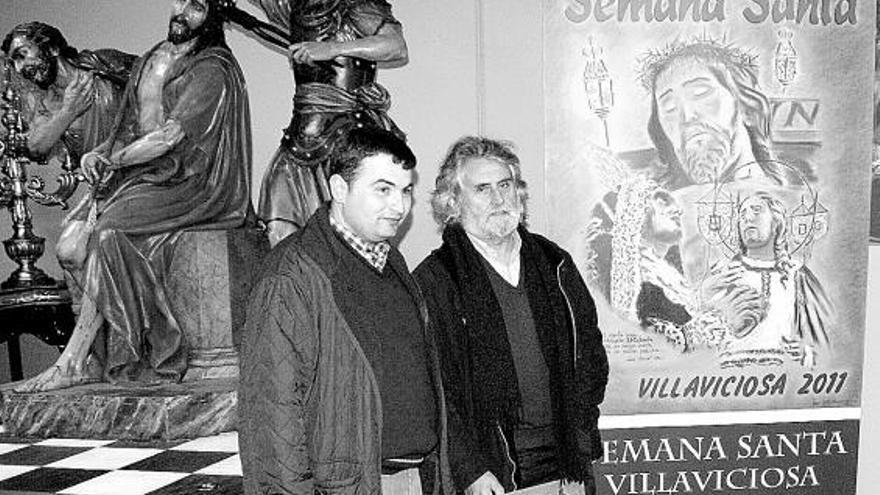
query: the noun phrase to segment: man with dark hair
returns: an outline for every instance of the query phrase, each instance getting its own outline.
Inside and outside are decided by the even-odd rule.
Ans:
[[[17,73],[43,90],[34,92],[31,108],[24,108],[29,127],[28,148],[33,158],[43,158],[50,154],[57,143],[62,143],[72,164],[78,165],[82,155],[104,141],[111,131],[135,56],[110,49],[79,51],[72,47],[57,28],[40,22],[28,22],[15,27],[3,40],[2,49]]]
[[[205,27],[219,22],[215,4],[207,0],[173,0],[168,37],[139,60],[128,84],[117,123],[108,140],[82,158],[83,173],[94,188],[88,198],[95,207],[78,209],[83,220],[94,222],[84,259],[76,252],[58,251],[59,262],[74,275],[83,290],[82,309],[68,345],[54,366],[16,388],[22,392],[62,388],[93,380],[101,376],[108,381],[175,381],[181,378],[188,362],[186,341],[165,290],[165,281],[179,233],[184,230],[231,229],[243,226],[254,215],[250,200],[251,148],[248,104],[243,74],[221,35]],[[89,210],[95,211],[95,218],[85,220]],[[209,41],[201,37],[213,32]]]
[[[779,184],[792,182],[791,172],[773,160],[770,145],[770,102],[758,87],[756,57],[734,46],[708,38],[673,43],[644,56],[641,82],[651,95],[651,114],[648,126],[649,135],[656,147],[663,170],[657,180],[670,190],[692,185],[739,179],[752,179]]]
[[[386,130],[364,128],[350,131],[331,163],[329,184],[333,199],[313,215],[304,228],[279,243],[265,261],[250,299],[242,346],[240,400],[240,440],[246,493],[365,493],[408,494],[417,493],[454,493],[446,455],[446,416],[437,353],[428,325],[425,304],[401,254],[390,243],[411,209],[415,158],[405,143]]]
[[[569,254],[548,239],[528,231],[523,224],[526,192],[518,160],[509,144],[480,137],[464,137],[451,147],[440,169],[432,202],[435,218],[443,227],[443,243],[413,272],[426,297],[430,317],[436,329],[450,418],[450,462],[457,487],[469,495],[492,495],[557,480],[581,482],[588,495],[596,494],[591,462],[603,454],[597,422],[608,376],[608,364],[593,300]]]

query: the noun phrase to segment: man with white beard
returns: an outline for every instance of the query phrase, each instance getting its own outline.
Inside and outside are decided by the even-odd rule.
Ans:
[[[560,479],[577,482],[564,487],[596,493],[591,463],[603,453],[597,423],[608,375],[608,365],[593,300],[569,254],[548,239],[528,231],[524,225],[526,188],[521,176],[519,161],[508,143],[477,137],[463,137],[453,145],[442,163],[432,200],[434,217],[443,227],[443,243],[413,272],[428,304],[429,317],[436,330],[448,407],[450,462],[456,486],[468,495],[492,495],[553,481],[552,493],[558,493]]]

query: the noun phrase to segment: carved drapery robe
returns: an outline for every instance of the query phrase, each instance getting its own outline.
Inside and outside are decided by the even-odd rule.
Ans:
[[[116,171],[105,195],[99,199],[97,224],[89,242],[89,252],[83,276],[84,290],[95,302],[106,322],[103,336],[95,339],[95,352],[103,359],[105,380],[153,381],[157,379],[180,380],[186,367],[187,349],[182,330],[169,305],[164,284],[177,238],[185,230],[227,229],[242,226],[253,214],[250,201],[251,145],[249,109],[243,75],[231,52],[225,47],[210,47],[177,61],[166,79],[162,94],[164,115],[180,123],[185,135],[184,139],[164,155],[149,162]],[[117,149],[139,139],[137,89],[148,54],[136,65],[126,91],[122,109],[112,138]]]

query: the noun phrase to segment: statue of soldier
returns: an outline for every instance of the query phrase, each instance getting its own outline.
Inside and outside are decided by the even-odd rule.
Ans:
[[[289,57],[293,67],[296,86],[292,120],[263,179],[258,211],[260,217],[268,226],[270,243],[274,245],[289,234],[302,228],[314,211],[330,197],[326,174],[328,160],[343,134],[356,127],[375,126],[388,130],[403,138],[403,134],[386,113],[391,104],[388,90],[376,83],[377,66],[398,67],[408,62],[408,52],[401,25],[393,16],[391,6],[384,0],[253,0],[260,5],[272,22],[289,30],[293,43],[289,48]]]

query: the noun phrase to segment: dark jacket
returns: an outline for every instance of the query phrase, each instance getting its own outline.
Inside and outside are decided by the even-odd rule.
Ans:
[[[380,493],[382,418],[382,405],[376,377],[350,326],[334,300],[333,282],[348,275],[339,271],[340,257],[352,255],[330,227],[327,208],[321,208],[310,220],[304,229],[284,240],[267,257],[250,298],[241,351],[241,384],[239,392],[239,425],[245,494],[297,494],[330,493],[366,495]],[[451,493],[452,483],[446,453],[446,421],[438,358],[433,340],[427,330],[427,312],[422,298],[399,252],[392,248],[386,266],[404,274],[403,281],[420,305],[429,351],[425,362],[430,366],[437,397],[441,483],[435,485],[434,493]]]
[[[458,489],[464,489],[486,471],[491,471],[508,490],[513,489],[512,436],[504,433],[516,425],[518,390],[502,313],[479,255],[460,226],[446,226],[443,235],[443,245],[422,262],[414,274],[425,295],[432,321],[436,328],[450,417],[450,462]],[[592,487],[592,461],[600,457],[602,451],[597,422],[608,375],[608,365],[593,300],[569,255],[552,242],[521,227],[523,270],[530,270],[528,292],[542,353],[550,369],[551,399],[560,475],[565,479],[580,481]]]

